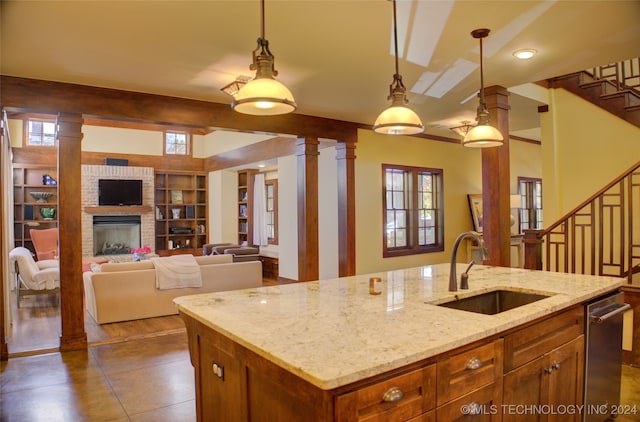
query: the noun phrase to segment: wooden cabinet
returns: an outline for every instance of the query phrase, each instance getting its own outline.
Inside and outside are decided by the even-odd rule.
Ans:
[[[205,174],[186,172],[166,172],[156,171],[155,178],[155,211],[156,215],[155,234],[155,249],[157,254],[164,255],[175,253],[193,253],[200,256],[202,247],[207,241],[207,178]]]
[[[57,168],[49,166],[14,164],[13,172],[14,196],[14,225],[15,247],[22,246],[34,251],[29,233],[29,229],[43,229],[54,228],[58,226],[58,203]]]
[[[279,276],[279,259],[274,257],[260,256],[260,260],[262,263],[263,278],[277,281]]]
[[[550,409],[559,409],[563,406],[573,406],[582,404],[583,383],[584,347],[584,335],[577,338],[522,366],[506,374],[504,378],[504,390],[503,401],[506,406],[502,421],[523,420],[522,410],[526,406],[530,408],[541,405],[548,405]],[[581,421],[582,415],[578,412],[574,414],[542,414],[535,411],[525,416],[531,420],[570,421]],[[541,406],[538,409],[545,409]]]
[[[444,405],[437,408],[436,415],[436,420],[450,422],[466,420],[483,421],[498,421],[502,420],[502,389],[503,385],[502,378],[499,378],[493,382],[451,401]]]
[[[253,170],[244,170],[238,172],[238,183],[237,192],[238,196],[237,201],[238,239],[238,245],[253,245],[253,208],[252,203],[254,188],[254,177],[257,171]]]
[[[479,420],[499,420],[502,396],[503,356],[503,340],[499,339],[490,343],[478,346],[470,350],[457,354],[437,363],[437,401],[438,407],[436,411],[437,420],[454,421],[472,416]]]
[[[549,405],[553,409],[558,409],[558,405],[581,405],[583,400],[584,376],[584,360],[583,309],[579,307],[505,336],[505,369],[503,402],[505,406],[503,420],[581,420],[582,414],[542,414],[535,411],[524,416],[517,406]]]
[[[357,422],[387,420],[408,420],[414,418],[418,420],[424,420],[423,415],[435,407],[436,399],[436,390],[435,386],[436,374],[436,368],[433,364],[426,367],[379,382],[336,397],[336,421],[343,422]]]
[[[248,349],[186,314],[182,314],[188,333],[192,361],[196,374],[196,401],[199,421],[218,420],[266,421],[288,420],[358,422],[369,421],[408,421],[412,422],[474,420],[487,421],[516,420],[577,420],[582,415],[527,413],[517,406],[547,405],[549,409],[582,404],[584,354],[583,307],[578,307],[503,334],[497,333],[486,340],[435,356],[430,359],[333,389],[323,390]]]

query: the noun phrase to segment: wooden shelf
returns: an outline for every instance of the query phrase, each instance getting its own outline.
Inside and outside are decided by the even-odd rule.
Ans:
[[[101,214],[124,213],[131,214],[152,212],[153,208],[150,206],[92,206],[88,207],[85,207],[84,210],[87,214]]]
[[[257,172],[256,170],[244,170],[238,172],[238,181],[237,216],[238,245],[242,245],[246,242],[247,245],[252,245],[253,241],[253,212],[252,201],[254,189],[254,177]]]
[[[207,204],[207,177],[205,173],[155,171],[155,194],[156,219],[155,226],[155,251],[160,255],[168,255],[178,253],[188,253],[201,254],[203,245],[207,243],[207,219],[208,215]],[[187,232],[174,233],[173,230],[182,230]],[[173,218],[174,209],[178,218]]]
[[[58,226],[57,214],[58,202],[58,185],[43,184],[43,175],[48,175],[57,180],[57,167],[50,165],[14,163],[13,174],[14,218],[14,229],[15,247],[25,247],[34,252],[29,232],[30,229],[43,229],[54,228]],[[52,194],[45,202],[38,202],[29,194],[32,192],[48,192]],[[53,219],[47,220],[40,214],[40,208],[54,208],[56,213]]]

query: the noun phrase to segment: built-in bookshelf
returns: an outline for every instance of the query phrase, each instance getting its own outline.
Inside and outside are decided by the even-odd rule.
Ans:
[[[237,205],[238,223],[238,245],[251,245],[253,237],[253,216],[253,209],[252,205],[254,176],[258,172],[255,170],[243,170],[238,172],[238,201]]]
[[[201,256],[203,245],[207,243],[207,179],[206,174],[187,172],[166,172],[156,171],[155,176],[155,251],[160,255],[168,255],[178,253],[190,253]]]
[[[30,229],[46,229],[58,227],[58,201],[57,168],[49,166],[14,164],[13,170],[14,202],[14,234],[16,247],[25,247],[35,253],[30,235]]]

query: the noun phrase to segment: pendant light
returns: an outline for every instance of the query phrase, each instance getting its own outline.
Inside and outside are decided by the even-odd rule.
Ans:
[[[253,62],[249,68],[256,71],[255,78],[246,83],[238,92],[231,104],[232,109],[241,113],[255,115],[276,115],[289,113],[295,111],[297,107],[292,94],[288,88],[274,78],[278,73],[274,66],[274,57],[269,49],[269,43],[265,36],[265,19],[264,0],[261,0],[261,34],[257,41],[257,48],[252,52]]]
[[[390,87],[390,93],[387,99],[391,101],[391,105],[379,115],[374,124],[373,129],[376,133],[395,135],[409,135],[421,133],[425,130],[419,116],[405,105],[409,103],[406,97],[406,89],[402,81],[402,77],[399,73],[398,67],[398,48],[397,33],[396,10],[396,0],[391,0],[393,4],[393,22],[395,53],[395,73],[393,76],[393,81]]]
[[[481,148],[494,147],[503,145],[503,137],[499,130],[489,124],[489,113],[487,109],[484,94],[483,69],[483,48],[482,39],[487,37],[490,31],[489,29],[477,29],[471,32],[473,38],[479,39],[480,45],[480,101],[477,110],[477,115],[476,119],[478,124],[467,132],[462,142],[463,146],[468,147]]]

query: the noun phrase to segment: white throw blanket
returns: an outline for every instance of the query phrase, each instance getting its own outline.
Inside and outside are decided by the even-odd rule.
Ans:
[[[199,265],[193,255],[184,254],[158,258],[152,258],[151,260],[155,267],[156,271],[156,287],[161,290],[170,289],[192,287],[202,287],[202,280]]]

